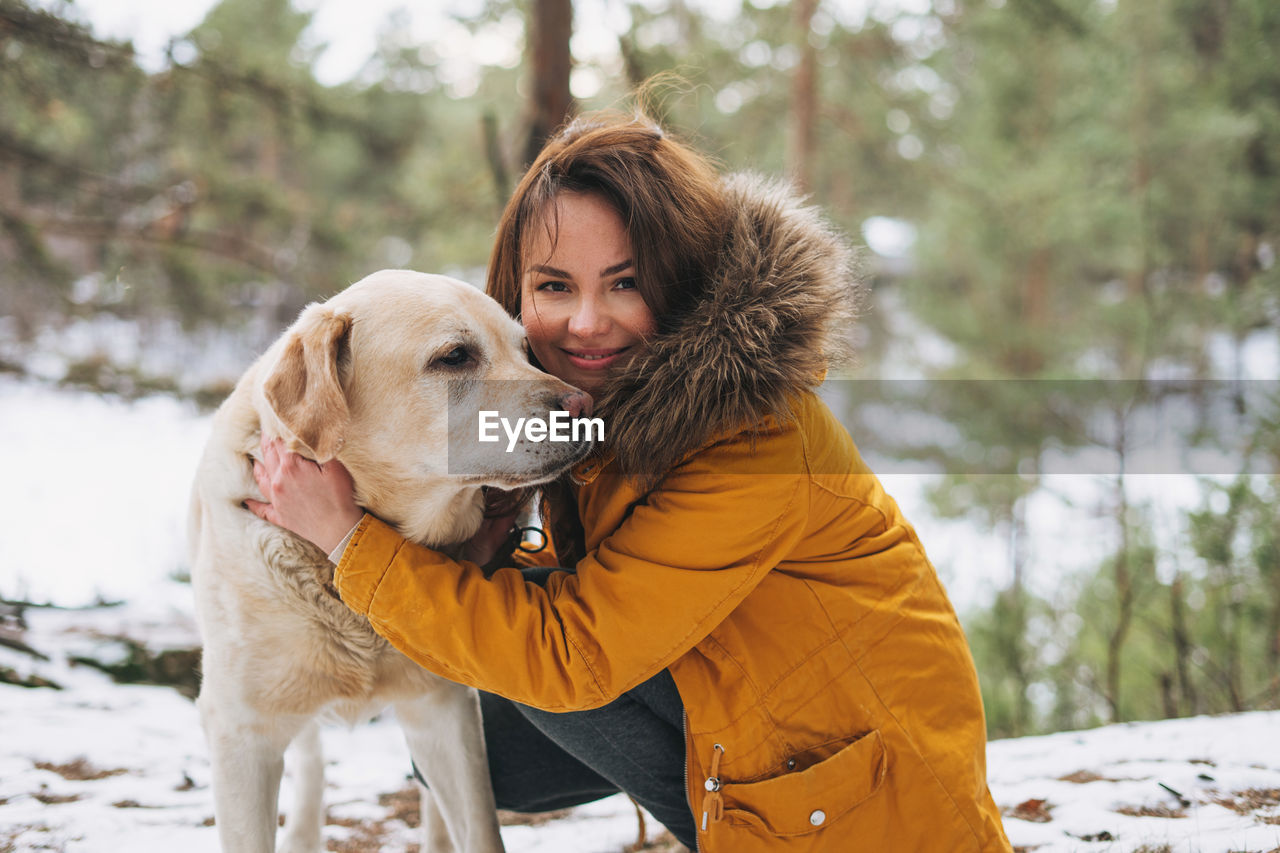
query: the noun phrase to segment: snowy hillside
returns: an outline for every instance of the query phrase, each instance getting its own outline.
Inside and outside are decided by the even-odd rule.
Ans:
[[[142,649],[149,666],[186,672],[197,641],[182,552],[187,487],[208,427],[208,417],[163,397],[130,404],[0,378],[0,466],[8,484],[0,511],[0,598],[57,603],[59,608],[0,609],[0,680],[29,684],[0,683],[0,853],[102,851],[216,851],[206,749],[192,701],[170,687],[117,684],[100,669],[132,663]],[[1280,850],[1280,712],[1129,725],[992,743],[989,753],[989,780],[1015,846],[1044,853],[1104,851],[1111,853],[1272,853]],[[330,851],[411,850],[412,790],[407,780],[408,759],[392,720],[382,720],[353,730],[326,730]],[[502,829],[510,853],[618,853],[637,840],[637,820],[629,801],[617,797],[538,824],[511,824]]]

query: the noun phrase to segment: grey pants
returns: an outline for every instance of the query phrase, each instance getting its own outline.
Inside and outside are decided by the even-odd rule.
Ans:
[[[523,813],[541,812],[585,804],[623,791],[637,801],[691,850],[696,849],[696,832],[685,789],[685,748],[683,728],[683,705],[669,672],[665,670],[601,708],[577,712],[553,713],[522,705],[492,694],[481,693],[481,706],[491,778],[498,808]],[[414,774],[425,784],[415,765]]]
[[[695,826],[685,790],[685,752],[682,703],[669,672],[665,670],[602,708],[579,712],[549,713],[488,694],[480,695],[492,782],[498,807],[519,812],[545,811],[593,801],[623,791],[638,802],[690,849],[695,849]]]

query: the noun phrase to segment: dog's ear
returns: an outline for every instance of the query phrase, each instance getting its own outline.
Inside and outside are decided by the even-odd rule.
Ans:
[[[342,443],[349,423],[349,410],[339,376],[339,358],[351,328],[351,317],[319,307],[310,309],[289,334],[280,357],[264,380],[265,399],[286,428],[308,447],[318,462],[325,462],[335,457]]]

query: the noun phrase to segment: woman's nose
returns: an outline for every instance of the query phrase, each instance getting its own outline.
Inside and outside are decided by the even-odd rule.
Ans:
[[[610,322],[608,315],[595,298],[584,298],[579,301],[569,321],[569,332],[578,337],[587,338],[603,334],[609,330]]]

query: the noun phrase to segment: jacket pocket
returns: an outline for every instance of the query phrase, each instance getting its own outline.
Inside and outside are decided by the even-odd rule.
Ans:
[[[826,759],[805,769],[754,782],[740,783],[725,782],[722,789],[725,802],[724,818],[732,822],[747,822],[779,837],[811,834],[826,828],[876,793],[884,781],[887,769],[887,757],[880,731],[873,730],[848,744]]]

